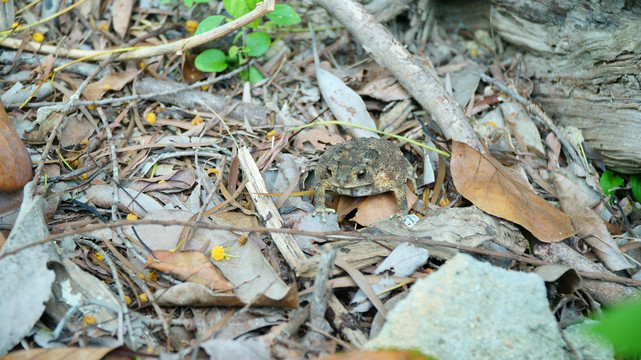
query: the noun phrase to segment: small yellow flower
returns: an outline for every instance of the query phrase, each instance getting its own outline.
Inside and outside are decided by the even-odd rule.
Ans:
[[[17,22],[14,22],[11,27],[13,29],[15,29],[19,27],[21,25]]]
[[[267,138],[267,140],[270,140],[277,134],[275,130],[273,130],[271,131],[266,134]]]
[[[102,254],[100,253],[94,253],[94,257],[98,260],[103,260],[104,258]]]
[[[145,68],[146,64],[145,61],[140,61],[138,65],[139,69],[141,69]]]
[[[150,124],[154,124],[156,121],[156,114],[154,112],[150,112],[145,115],[145,117],[146,121]]]
[[[148,275],[150,281],[151,280],[153,282],[157,282],[159,277],[159,276],[158,272],[154,271],[150,271]]]
[[[143,293],[139,295],[139,298],[141,302],[145,303],[149,301],[147,294]]]
[[[43,34],[39,32],[35,32],[32,36],[33,40],[38,43],[40,43],[44,40],[44,36]]]
[[[80,178],[84,181],[85,181],[89,178],[88,177],[86,173],[84,173],[80,175]]]
[[[128,213],[127,218],[126,216],[127,220],[137,220],[138,218],[138,216],[133,213]]]
[[[190,34],[194,34],[198,26],[198,22],[197,22],[193,20],[190,20],[186,22],[184,26],[185,30]]]
[[[204,119],[199,115],[198,115],[192,119],[191,122],[192,125],[198,125],[204,122]]]
[[[217,246],[211,249],[211,256],[213,260],[219,261],[224,259],[228,261],[233,257],[239,257],[237,256],[228,254],[228,252],[230,247],[229,245],[226,249],[222,246]]]
[[[96,322],[95,318],[91,315],[84,315],[82,319],[82,324],[85,326],[87,326],[95,324]]]
[[[130,297],[126,295],[125,298],[125,302],[127,306],[128,304],[128,306],[132,304],[132,301],[131,297]]]
[[[478,55],[478,51],[476,50],[471,50],[471,55],[475,57],[479,56]]]

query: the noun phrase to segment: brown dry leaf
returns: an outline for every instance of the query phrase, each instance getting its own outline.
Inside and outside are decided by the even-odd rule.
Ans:
[[[342,137],[325,129],[321,128],[316,128],[301,134],[297,136],[295,146],[297,150],[302,151],[305,149],[305,142],[309,142],[316,150],[325,150],[328,144],[333,145],[345,141]]]
[[[153,253],[159,261],[157,261],[150,255],[144,267],[154,269],[171,275],[175,277],[179,280],[186,281],[203,285],[212,290],[218,290],[227,289],[226,293],[231,293],[230,289],[234,287],[232,283],[227,280],[209,258],[202,253],[197,251],[190,251],[174,252],[166,250],[157,250]]]
[[[203,76],[203,72],[197,69],[194,64],[195,55],[188,54],[185,58],[182,71],[182,76],[186,83],[191,84],[195,82],[200,80]]]
[[[111,352],[119,348],[95,347],[69,347],[67,348],[36,349],[15,351],[8,354],[1,359],[6,360],[26,360],[45,359],[54,360],[73,359],[98,360],[102,359]]]
[[[391,192],[379,194],[380,195],[369,196],[357,206],[358,210],[355,216],[351,219],[363,226],[367,226],[379,220],[388,218],[394,214],[397,210],[396,200],[395,195]],[[406,192],[408,207],[411,208],[418,198],[406,184]]]
[[[452,151],[451,170],[455,188],[467,199],[487,213],[512,221],[522,226],[532,233],[539,240],[545,242],[558,242],[576,233],[568,216],[537,195],[523,179],[513,170],[505,167],[491,157],[482,154],[465,144],[454,141]]]
[[[132,12],[133,8],[133,0],[114,0],[112,7],[112,24],[115,32],[123,39],[126,35]]]
[[[420,354],[416,351],[400,350],[356,350],[358,351],[353,351],[336,355],[327,356],[322,358],[317,358],[314,360],[433,360],[434,358]]]
[[[26,149],[19,136],[16,132],[1,102],[0,103],[0,152],[2,160],[0,163],[0,191],[12,191],[22,188],[32,177],[31,159]]]
[[[364,85],[357,93],[360,95],[365,95],[387,102],[409,99],[411,97],[408,93],[397,81],[393,76],[386,76],[384,77],[376,78]]]
[[[98,81],[88,85],[83,92],[83,94],[88,100],[92,101],[101,99],[106,92],[110,90],[120,90],[136,76],[138,70],[132,69],[121,72],[107,75]]]

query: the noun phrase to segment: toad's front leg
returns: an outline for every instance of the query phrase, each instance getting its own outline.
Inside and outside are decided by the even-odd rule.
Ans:
[[[327,186],[323,184],[319,184],[315,191],[314,201],[315,205],[315,209],[312,214],[313,217],[320,212],[322,221],[324,224],[326,221],[326,213],[335,213],[335,209],[328,209],[325,204],[325,195]]]

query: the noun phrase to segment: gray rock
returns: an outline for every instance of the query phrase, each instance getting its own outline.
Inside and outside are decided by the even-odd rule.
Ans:
[[[414,349],[443,360],[452,359],[572,359],[570,353],[560,334],[554,317],[549,308],[543,280],[538,275],[506,270],[478,261],[467,255],[460,254],[450,260],[431,276],[416,282],[408,294],[389,314],[386,323],[378,336],[367,344],[367,348],[380,349],[385,348]]]

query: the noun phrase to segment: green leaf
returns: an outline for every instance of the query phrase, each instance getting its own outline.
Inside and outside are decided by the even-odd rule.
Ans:
[[[633,194],[635,198],[638,202],[641,202],[641,175],[632,175],[630,178],[630,186]]]
[[[254,66],[250,66],[249,73],[249,82],[251,83],[255,83],[263,79],[264,79],[264,77],[260,71],[256,68]],[[247,70],[240,71],[240,75],[243,80],[247,80]]]
[[[203,20],[198,26],[194,34],[195,35],[197,35],[216,28],[220,25],[225,18],[223,15],[212,15]]]
[[[257,1],[251,0],[223,0],[224,7],[230,15],[236,19],[246,14],[255,9]]]
[[[228,55],[231,57],[236,57],[238,55],[239,51],[239,50],[238,46],[234,45],[233,45],[229,48],[228,53]]]
[[[636,357],[641,355],[641,341],[639,341],[639,334],[641,334],[641,302],[635,302],[626,304],[622,306],[612,308],[604,310],[604,318],[597,324],[591,327],[592,331],[610,341],[614,347],[617,355]]]
[[[228,65],[225,60],[225,54],[221,51],[217,49],[209,49],[204,51],[197,56],[194,61],[195,67],[199,70],[205,72],[220,72],[226,69]]]
[[[248,55],[252,57],[257,57],[265,53],[271,44],[271,40],[268,34],[261,32],[254,32],[246,36],[246,46],[248,49]]]
[[[606,196],[614,194],[614,191],[609,190],[615,187],[623,186],[624,182],[623,178],[615,174],[611,170],[607,170],[601,175],[600,184],[603,191]]]
[[[283,4],[276,4],[273,11],[265,16],[275,23],[282,26],[289,26],[297,24],[302,21],[300,17],[291,6]]]
[[[194,4],[194,0],[184,0],[184,2],[185,6],[190,7],[192,7]]]

